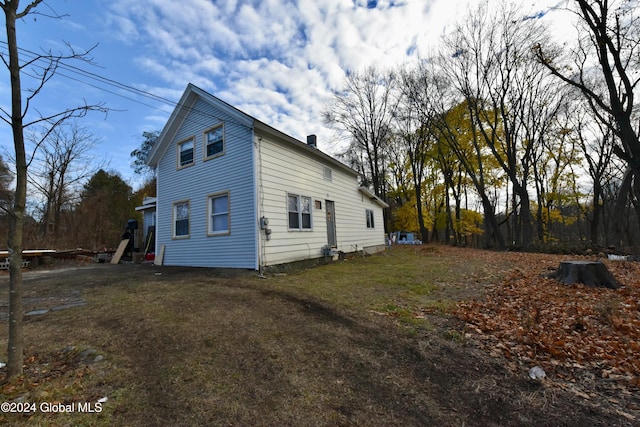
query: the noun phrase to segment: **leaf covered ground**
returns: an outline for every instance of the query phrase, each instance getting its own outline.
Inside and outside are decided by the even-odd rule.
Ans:
[[[505,358],[515,368],[540,366],[547,375],[545,381],[557,387],[567,389],[586,399],[597,401],[601,399],[614,403],[624,402],[626,398],[637,394],[640,383],[640,262],[610,261],[602,257],[561,256],[523,253],[498,253],[475,251],[476,255],[489,257],[488,264],[497,259],[514,264],[501,280],[486,286],[484,296],[475,300],[460,302],[455,314],[466,322],[468,333],[481,341],[481,345],[492,355]],[[589,287],[581,284],[565,285],[543,275],[558,267],[560,260],[601,260],[623,287],[617,290]],[[637,421],[638,404],[635,400],[618,406],[617,411],[631,421]]]

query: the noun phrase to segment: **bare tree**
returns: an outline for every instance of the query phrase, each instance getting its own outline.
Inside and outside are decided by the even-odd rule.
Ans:
[[[70,117],[80,117],[92,110],[107,111],[100,105],[85,105],[68,109],[52,115],[29,118],[30,105],[46,84],[55,74],[58,67],[66,60],[75,60],[90,61],[89,51],[79,53],[70,48],[71,52],[67,55],[54,54],[50,51],[40,55],[35,55],[21,64],[16,27],[16,21],[30,14],[41,14],[36,9],[44,0],[33,0],[21,9],[18,0],[0,0],[0,7],[4,13],[7,39],[8,56],[0,55],[3,62],[9,71],[11,88],[11,112],[0,108],[2,120],[11,126],[15,153],[15,172],[16,186],[13,207],[10,213],[11,222],[8,239],[10,283],[9,327],[8,348],[7,379],[20,374],[23,368],[24,348],[22,319],[23,315],[22,290],[22,260],[24,220],[26,209],[28,164],[26,156],[24,130],[30,126],[46,124],[50,132]],[[22,77],[25,69],[29,69],[29,74],[36,77],[34,87],[26,91],[27,95],[23,99]],[[48,132],[42,136],[47,137]]]
[[[11,185],[14,179],[14,175],[11,171],[9,167],[2,157],[0,155],[0,210],[6,212],[10,212],[11,206],[13,199],[14,194],[11,189]]]
[[[101,168],[93,164],[93,159],[90,153],[95,147],[98,141],[96,137],[86,128],[79,125],[77,121],[62,124],[49,132],[46,128],[40,129],[48,135],[35,153],[31,162],[28,179],[34,190],[42,196],[42,231],[45,243],[51,239],[55,242],[59,235],[61,224],[61,215],[64,208],[70,208],[75,202],[79,201],[80,184]],[[41,140],[41,136],[37,133],[28,138],[36,141]]]
[[[410,168],[421,238],[423,242],[429,241],[429,234],[424,220],[423,209],[423,186],[430,160],[436,157],[436,144],[433,126],[433,120],[436,113],[429,101],[433,96],[437,96],[436,85],[433,81],[433,75],[424,65],[411,70],[407,69],[401,72],[399,85],[400,99],[396,111],[394,123],[396,127],[399,138],[401,150],[405,153]]]
[[[533,172],[537,201],[537,229],[539,242],[550,243],[553,238],[569,238],[564,226],[554,231],[555,224],[565,225],[577,219],[577,212],[565,215],[569,207],[574,204],[579,207],[582,202],[578,186],[576,169],[582,160],[581,154],[575,133],[569,126],[569,121],[574,112],[569,112],[568,108],[575,108],[575,103],[562,108],[562,113],[556,110],[547,132],[542,133],[540,142],[533,151]]]
[[[637,72],[640,64],[640,17],[635,2],[623,0],[575,0],[573,12],[579,19],[579,36],[577,46],[570,51],[568,58],[563,58],[561,49],[549,45],[539,44],[535,49],[538,60],[549,69],[551,73],[567,84],[578,89],[586,99],[595,117],[615,134],[618,140],[613,146],[613,153],[627,164],[627,169],[616,201],[618,208],[614,210],[620,214],[630,198],[636,209],[636,215],[640,221],[640,142],[638,138],[640,130],[637,123],[637,107],[634,100],[635,92],[640,81],[640,76]],[[617,227],[614,231],[614,241],[609,243],[620,244],[622,237],[621,230]],[[623,221],[611,221],[615,226],[620,225]]]
[[[574,104],[574,113],[571,118],[571,130],[584,159],[583,168],[591,179],[592,187],[590,191],[590,200],[582,210],[584,216],[589,226],[589,238],[592,244],[597,245],[602,244],[601,233],[601,225],[605,224],[605,190],[607,177],[612,175],[613,150],[615,138],[611,129],[595,118],[590,108],[582,106],[583,102]]]
[[[345,133],[350,140],[350,144],[345,156],[350,164],[356,168],[363,176],[366,185],[371,185],[376,195],[386,200],[387,184],[386,178],[387,168],[387,147],[392,137],[391,121],[394,115],[397,101],[394,95],[396,76],[393,72],[383,73],[371,66],[362,73],[352,73],[348,74],[343,91],[335,91],[333,101],[323,113],[323,117],[326,123]],[[385,221],[386,229],[389,221]]]
[[[511,209],[513,240],[515,244],[527,247],[533,242],[533,219],[528,188],[531,177],[533,150],[544,132],[546,120],[554,114],[549,110],[548,99],[543,95],[550,92],[546,69],[535,62],[530,48],[545,38],[545,31],[538,21],[525,18],[512,4],[505,4],[493,13],[483,6],[472,12],[449,39],[446,44],[451,51],[450,64],[460,64],[451,68],[458,74],[452,76],[455,84],[470,108],[471,113],[480,125],[477,127],[479,134],[510,181],[513,199]]]

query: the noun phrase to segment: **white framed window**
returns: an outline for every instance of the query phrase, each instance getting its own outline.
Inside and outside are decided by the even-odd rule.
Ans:
[[[204,132],[204,155],[205,159],[209,159],[223,155],[225,150],[224,135],[224,128],[222,124],[221,124],[209,129]]]
[[[372,229],[375,228],[374,221],[374,211],[369,209],[366,209],[366,224],[368,229]]]
[[[188,238],[190,231],[189,225],[190,219],[190,204],[188,200],[186,201],[180,201],[173,204],[173,238]]]
[[[183,168],[194,164],[194,137],[189,138],[189,139],[182,141],[177,144],[177,152],[178,168]]]
[[[311,197],[302,196],[293,194],[287,194],[288,226],[289,230],[308,230],[312,229],[312,222],[311,211],[312,201]]]
[[[332,169],[326,166],[324,166],[324,170],[323,175],[325,180],[332,181]]]
[[[230,197],[228,192],[221,192],[223,193],[218,193],[208,196],[208,235],[223,235],[230,234]]]

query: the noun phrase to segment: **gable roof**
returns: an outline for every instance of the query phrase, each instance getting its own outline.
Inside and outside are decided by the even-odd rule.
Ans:
[[[146,162],[150,167],[155,167],[161,159],[176,133],[179,129],[187,115],[192,112],[199,113],[194,107],[197,100],[201,98],[207,102],[215,105],[236,120],[240,124],[250,128],[254,123],[251,117],[239,110],[194,85],[189,83],[152,148],[148,154]]]
[[[272,136],[293,146],[307,155],[317,157],[329,164],[355,176],[360,175],[355,170],[332,157],[315,148],[284,133],[238,109],[194,85],[189,83],[173,111],[154,145],[147,156],[146,163],[155,168],[171,143],[186,117],[190,113],[199,113],[194,107],[197,100],[201,99],[210,104],[214,105],[232,118],[236,123],[253,129],[254,133],[260,133]]]

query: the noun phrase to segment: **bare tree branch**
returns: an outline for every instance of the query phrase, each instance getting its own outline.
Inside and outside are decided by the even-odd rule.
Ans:
[[[24,65],[20,65],[20,51],[17,39],[16,21],[30,14],[40,14],[34,9],[44,1],[35,0],[30,3],[19,13],[19,0],[0,0],[0,8],[4,11],[8,53],[8,61],[3,58],[3,62],[8,68],[11,87],[11,112],[8,119],[3,120],[11,124],[15,154],[16,182],[13,207],[10,213],[10,228],[8,238],[9,260],[9,286],[10,292],[7,379],[14,377],[22,373],[23,368],[24,350],[22,284],[22,264],[23,236],[27,197],[28,168],[32,158],[27,163],[24,133],[25,127],[39,123],[47,123],[50,127],[47,136],[58,126],[70,117],[80,117],[92,110],[107,110],[103,107],[87,105],[68,109],[60,113],[38,118],[25,123],[30,104],[56,72],[64,56],[47,55],[34,57],[27,65],[35,64],[39,58],[46,57],[47,62],[41,70],[34,74],[39,77],[36,87],[30,91],[23,110],[23,100],[22,77]],[[89,59],[76,53],[72,49],[68,59],[80,60]]]

